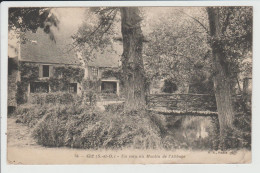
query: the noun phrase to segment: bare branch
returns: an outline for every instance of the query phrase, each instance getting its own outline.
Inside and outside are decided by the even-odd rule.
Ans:
[[[207,28],[197,19],[191,16],[183,11],[176,9],[178,11],[186,15],[194,20],[199,24],[201,24],[199,25],[203,27],[201,28],[204,28],[207,34],[209,35],[209,32]]]
[[[93,35],[102,27],[103,23],[101,21],[100,23],[94,31],[87,35],[86,35],[82,38],[80,39],[85,39],[91,37]],[[114,20],[117,13],[117,8],[111,8],[111,10],[108,14],[107,16],[108,16],[114,11],[115,11],[113,16],[111,20],[113,21]],[[77,47],[78,47],[78,44],[76,44],[77,40],[75,40],[71,45],[75,44],[74,45],[71,49],[70,48],[67,52],[67,53],[71,51]],[[111,22],[108,27],[104,32],[100,38],[102,38],[104,34],[104,33],[108,31],[112,24],[112,22]],[[100,40],[99,44],[101,42]]]

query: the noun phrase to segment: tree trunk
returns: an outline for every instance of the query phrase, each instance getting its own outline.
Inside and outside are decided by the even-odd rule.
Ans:
[[[145,81],[144,68],[142,56],[143,36],[140,24],[141,20],[140,13],[138,7],[121,7],[121,29],[123,40],[123,46],[122,65],[124,77],[124,84],[126,92],[125,110],[128,111],[144,109],[146,104],[145,97]]]
[[[219,9],[212,7],[207,8],[209,20],[210,29],[210,33],[213,39],[211,46],[213,55],[213,64],[215,69],[214,82],[214,87],[217,106],[218,115],[220,130],[220,136],[221,142],[220,140],[221,148],[227,148],[229,143],[228,138],[232,136],[233,128],[234,112],[232,102],[231,85],[230,76],[230,72],[228,68],[228,64],[225,60],[226,58],[225,54],[221,48],[223,43],[220,42],[221,28],[219,18]]]

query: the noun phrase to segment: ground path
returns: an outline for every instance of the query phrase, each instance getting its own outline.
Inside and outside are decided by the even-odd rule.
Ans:
[[[13,147],[13,146],[17,147],[34,146],[38,146],[31,136],[31,132],[29,128],[23,124],[19,123],[16,123],[16,118],[12,117],[13,118],[8,118],[7,125],[8,130],[6,131],[8,132],[7,135],[8,146]]]

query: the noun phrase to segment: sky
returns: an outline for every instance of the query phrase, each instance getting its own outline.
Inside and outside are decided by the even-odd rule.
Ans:
[[[72,35],[76,33],[78,28],[81,24],[83,21],[84,17],[84,13],[86,9],[87,8],[55,8],[54,10],[53,8],[53,13],[56,15],[60,22],[57,29],[56,28],[52,28],[52,30],[54,30],[55,37],[57,41],[57,44],[67,44],[72,41],[71,36]],[[13,57],[17,56],[17,51],[16,53],[14,48],[18,48],[17,42],[18,40],[17,39],[13,37],[8,37],[11,38],[8,43],[9,45],[8,57]],[[12,35],[12,32],[9,32],[9,36]]]
[[[69,7],[65,8],[56,8],[52,9],[52,12],[56,15],[60,22],[58,26],[58,28],[51,28],[54,32],[55,38],[57,42],[57,44],[64,44],[64,45],[68,44],[72,42],[71,36],[76,33],[79,27],[85,19],[87,17],[85,13],[85,11],[89,8],[74,8]],[[183,10],[187,13],[192,15],[197,13],[201,11],[200,7],[196,8],[192,8],[184,7],[186,8],[178,7],[148,7],[142,9],[145,19],[147,23],[147,24],[142,26],[142,28],[144,35],[148,35],[152,31],[152,27],[160,18],[161,17],[165,16],[166,13],[172,12],[178,10]],[[17,56],[13,48],[10,47],[17,47],[16,42],[17,44],[17,39],[11,39],[13,40],[9,40],[9,46],[9,56],[12,57]]]
[[[53,8],[53,13],[56,15],[60,22],[58,28],[58,30],[56,30],[55,34],[57,37],[58,40],[61,37],[70,38],[71,36],[72,35],[76,33],[78,28],[82,23],[84,19],[84,13],[86,9],[87,8],[55,8],[54,10]]]

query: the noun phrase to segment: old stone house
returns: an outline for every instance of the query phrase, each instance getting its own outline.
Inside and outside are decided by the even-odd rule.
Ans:
[[[27,102],[31,93],[46,93],[59,91],[68,92],[74,94],[81,95],[83,88],[83,80],[100,81],[98,88],[100,92],[110,92],[119,95],[119,81],[116,77],[110,76],[104,78],[102,74],[105,70],[117,69],[119,64],[118,57],[110,53],[106,54],[107,53],[100,54],[96,58],[85,65],[80,61],[76,52],[72,51],[68,51],[65,44],[60,40],[56,40],[56,43],[50,39],[48,35],[41,30],[39,30],[35,33],[28,32],[24,35],[24,43],[20,43],[17,47],[17,56],[12,57],[8,57],[8,110],[11,111],[19,104]]]
[[[97,54],[94,60],[90,60],[87,65],[87,72],[86,76],[88,76],[89,80],[97,81],[101,81],[98,87],[98,90],[102,93],[112,93],[118,95],[120,94],[120,81],[117,76],[109,75],[105,75],[105,72],[112,71],[116,71],[119,69],[120,61],[120,56],[109,52],[105,52],[107,53],[97,53]]]

